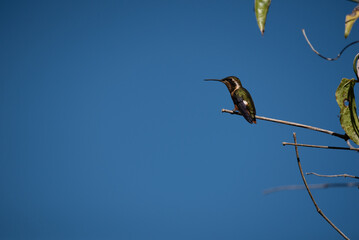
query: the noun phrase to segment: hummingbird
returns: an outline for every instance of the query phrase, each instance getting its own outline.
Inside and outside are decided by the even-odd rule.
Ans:
[[[234,76],[230,76],[222,79],[205,79],[205,81],[216,81],[223,82],[227,87],[229,91],[235,107],[233,111],[237,111],[242,114],[245,119],[250,123],[256,123],[256,111],[254,103],[250,94],[242,85],[240,79]]]

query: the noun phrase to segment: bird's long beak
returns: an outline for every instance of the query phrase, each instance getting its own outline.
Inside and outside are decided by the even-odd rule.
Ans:
[[[222,82],[224,80],[218,79],[204,79],[204,81],[218,81]]]

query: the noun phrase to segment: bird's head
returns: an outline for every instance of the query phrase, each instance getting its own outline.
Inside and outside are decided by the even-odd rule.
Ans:
[[[237,77],[233,76],[231,76],[221,79],[205,79],[205,81],[216,81],[223,82],[227,87],[230,92],[231,92],[237,89],[242,87],[242,85],[240,81]]]

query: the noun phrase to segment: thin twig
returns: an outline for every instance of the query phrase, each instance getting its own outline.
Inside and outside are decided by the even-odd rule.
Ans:
[[[302,170],[301,164],[298,151],[297,142],[296,133],[293,133],[293,136],[295,144],[295,148],[297,160],[298,165],[303,182],[304,183],[308,193],[318,213],[334,228],[343,238],[348,239],[349,239],[344,233],[340,231],[340,229],[335,226],[326,216],[318,206],[309,188]]]
[[[303,144],[299,144],[284,142],[281,143],[285,146],[288,145],[305,147],[320,148],[325,149],[329,149],[346,150],[359,151],[359,148],[353,148],[343,147],[329,146],[315,145]]]
[[[297,127],[304,128],[320,132],[328,134],[334,136],[338,137],[346,141],[350,138],[346,135],[340,134],[335,132],[319,128],[307,125],[282,120],[265,117],[260,116],[256,115],[256,119],[260,119],[261,120],[274,122],[282,124],[289,125]],[[222,109],[222,112],[233,114],[241,115],[239,112],[225,109]]]
[[[318,174],[314,172],[308,172],[310,173],[306,173],[306,175],[315,175],[321,177],[326,177],[330,178],[335,177],[342,177],[347,178],[345,177],[359,179],[359,177],[357,176],[355,176],[347,174],[343,174],[329,175]]]
[[[348,138],[346,141],[346,142],[349,147],[349,148],[353,149],[354,147],[351,145],[349,137]]]
[[[359,182],[351,182],[347,183],[335,183],[315,184],[310,184],[308,185],[309,189],[322,189],[338,187],[359,187]],[[306,189],[306,187],[302,185],[289,185],[285,186],[280,186],[268,189],[263,191],[264,194],[269,194],[280,191],[293,190],[302,190]]]
[[[355,41],[345,46],[335,58],[329,58],[325,57],[322,55],[316,50],[314,48],[307,37],[304,29],[302,29],[302,32],[307,42],[310,47],[317,55],[326,60],[330,61],[334,61],[338,59],[346,49],[352,45],[357,44],[355,43],[359,43],[359,41]]]

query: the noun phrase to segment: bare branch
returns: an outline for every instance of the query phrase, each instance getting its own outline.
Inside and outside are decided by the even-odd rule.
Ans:
[[[357,176],[355,176],[347,174],[343,174],[329,175],[318,174],[314,172],[308,172],[310,173],[306,173],[306,175],[315,175],[321,177],[326,177],[330,178],[337,177],[342,177],[347,178],[345,177],[359,179],[359,177]]]
[[[349,148],[353,149],[354,147],[350,144],[350,140],[348,136],[348,140],[347,138],[346,142],[349,147]]]
[[[296,133],[293,133],[293,136],[295,144],[295,148],[297,160],[298,165],[303,182],[304,183],[308,193],[318,213],[334,228],[343,238],[348,239],[349,239],[344,233],[340,231],[340,229],[335,226],[326,216],[318,206],[309,188],[302,170],[301,164],[298,151],[297,142]]]
[[[351,182],[347,183],[335,183],[315,184],[310,184],[308,185],[309,189],[322,189],[340,187],[359,187],[359,182]],[[286,186],[280,186],[264,190],[263,192],[264,194],[268,194],[280,191],[295,190],[302,190],[306,189],[305,185],[288,185]]]
[[[346,150],[359,151],[359,148],[353,148],[343,147],[329,146],[315,145],[303,144],[299,144],[284,142],[281,143],[285,146],[288,145],[294,146],[309,147],[316,148],[329,149]]]
[[[274,122],[282,124],[289,125],[297,127],[304,128],[320,132],[328,134],[334,136],[338,137],[346,141],[350,138],[347,135],[343,134],[336,133],[332,131],[327,130],[311,126],[287,121],[276,119],[265,117],[260,116],[256,115],[256,119],[260,119],[261,120]],[[225,109],[222,109],[222,112],[239,115],[241,115],[239,112]]]
[[[334,61],[338,59],[346,49],[352,45],[357,44],[355,43],[359,43],[359,41],[355,41],[345,46],[335,58],[329,58],[325,57],[322,55],[317,51],[316,51],[312,45],[307,37],[304,29],[302,29],[302,32],[307,42],[310,47],[317,55],[326,60],[330,61]]]

